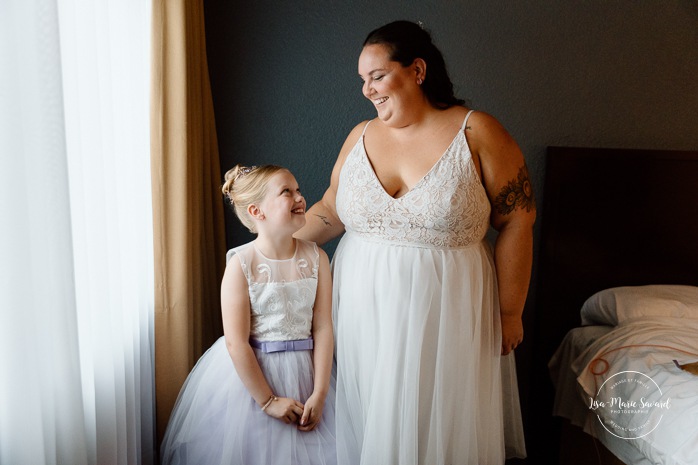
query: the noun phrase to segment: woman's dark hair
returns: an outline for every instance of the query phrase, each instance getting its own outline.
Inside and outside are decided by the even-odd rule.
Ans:
[[[430,103],[437,108],[444,109],[456,105],[464,105],[464,100],[455,97],[453,91],[453,85],[449,77],[442,54],[433,43],[429,32],[425,30],[418,24],[403,20],[390,23],[370,32],[364,42],[363,47],[370,45],[386,45],[390,51],[390,59],[399,63],[403,66],[410,66],[417,57],[424,60],[427,66],[427,74],[421,87]]]

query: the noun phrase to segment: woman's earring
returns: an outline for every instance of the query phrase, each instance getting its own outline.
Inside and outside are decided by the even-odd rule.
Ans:
[[[421,85],[423,82],[424,81],[420,78],[418,78],[417,83],[419,85]]]

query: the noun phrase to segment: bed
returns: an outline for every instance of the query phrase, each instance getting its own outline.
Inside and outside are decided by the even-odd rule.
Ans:
[[[569,331],[549,362],[549,368],[556,393],[552,412],[595,438],[625,464],[698,465],[698,371],[692,372],[698,360],[698,286],[648,285],[610,288],[594,294],[583,304],[580,312],[582,326]]]
[[[698,377],[686,370],[698,357],[698,255],[698,152],[551,147],[547,148],[545,198],[541,216],[542,230],[534,326],[535,348],[529,406],[535,406],[535,415],[528,414],[527,427],[531,463],[555,463],[698,464]]]

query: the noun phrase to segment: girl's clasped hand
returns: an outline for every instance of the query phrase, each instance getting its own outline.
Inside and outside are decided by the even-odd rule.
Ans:
[[[311,395],[305,405],[298,401],[290,398],[279,397],[273,396],[270,400],[267,405],[261,409],[270,416],[287,424],[297,424],[300,431],[311,431],[317,426],[322,416],[323,401],[319,400],[316,395]]]

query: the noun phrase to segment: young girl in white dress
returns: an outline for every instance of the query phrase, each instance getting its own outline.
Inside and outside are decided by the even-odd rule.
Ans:
[[[293,238],[293,234],[305,224],[306,203],[292,173],[278,166],[243,167],[239,165],[226,173],[222,191],[233,205],[238,218],[257,237],[254,241],[230,250],[221,290],[224,335],[200,358],[183,386],[171,416],[161,448],[162,465],[218,465],[335,464],[336,458],[334,407],[334,382],[331,378],[333,335],[331,315],[331,279],[328,256],[315,243]]]

